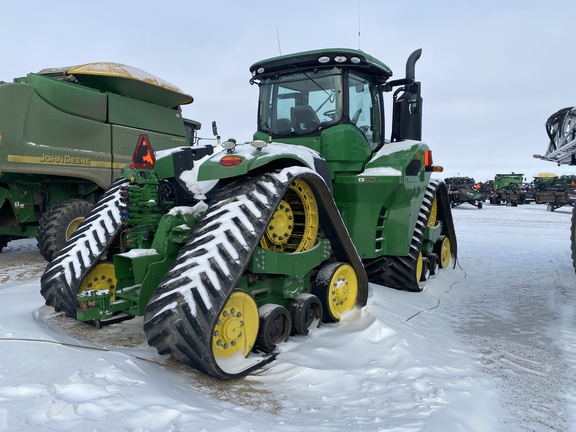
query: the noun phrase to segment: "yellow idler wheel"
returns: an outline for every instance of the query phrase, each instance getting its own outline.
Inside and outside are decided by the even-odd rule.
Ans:
[[[311,249],[315,244],[317,236],[319,223],[318,204],[312,191],[305,181],[296,179],[291,185],[276,209],[270,222],[260,242],[262,248],[279,252],[291,253],[305,251]]]
[[[358,294],[358,278],[353,268],[348,264],[335,262],[325,265],[319,271],[316,277],[313,292],[320,300],[323,307],[323,320],[327,322],[337,322],[345,312],[352,310],[356,305]]]
[[[259,313],[257,305],[251,296],[242,291],[235,291],[231,295],[220,314],[213,331],[212,344],[213,355],[216,361],[230,357],[236,353],[241,352],[244,358],[248,355],[254,346],[258,334],[259,324]]]
[[[437,204],[437,199],[435,195],[432,205],[428,219],[428,224],[426,225],[431,228],[436,226],[437,222],[437,209],[438,205]]]
[[[419,283],[421,281],[423,266],[423,257],[421,252],[420,252],[416,263],[416,267],[415,278],[417,283]]]
[[[451,255],[451,247],[449,238],[446,236],[440,236],[434,246],[435,252],[438,255],[439,259],[440,268],[446,268],[450,265]]]
[[[80,224],[84,221],[85,217],[81,216],[83,217],[78,217],[73,219],[68,225],[66,228],[65,235],[65,240],[68,241],[73,233],[77,230]]]
[[[111,262],[100,262],[89,272],[80,285],[78,292],[79,293],[89,290],[109,290],[112,294],[110,301],[115,301],[115,290],[117,282],[115,275],[114,266]]]

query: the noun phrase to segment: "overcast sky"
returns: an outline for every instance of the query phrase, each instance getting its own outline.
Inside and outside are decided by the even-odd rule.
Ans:
[[[522,172],[530,180],[538,172],[576,173],[576,167],[559,166],[532,158],[533,153],[544,153],[548,140],[544,125],[548,117],[560,108],[576,105],[576,83],[574,45],[576,0],[483,0],[392,1],[384,0],[292,0],[285,2],[203,1],[188,0],[156,1],[107,0],[74,2],[29,0],[1,4],[3,42],[0,46],[0,79],[4,81],[49,67],[66,66],[98,61],[112,61],[134,66],[173,83],[195,97],[195,103],[184,108],[184,116],[202,122],[201,136],[211,138],[211,121],[216,120],[223,138],[233,137],[240,141],[249,141],[256,127],[257,88],[249,84],[249,66],[260,59],[305,50],[336,47],[359,48],[381,60],[393,69],[395,78],[403,78],[406,58],[416,49],[423,48],[423,53],[417,65],[416,78],[421,81],[424,100],[423,139],[433,150],[435,164],[445,166],[444,176],[467,175],[481,181],[493,178],[495,173]]]

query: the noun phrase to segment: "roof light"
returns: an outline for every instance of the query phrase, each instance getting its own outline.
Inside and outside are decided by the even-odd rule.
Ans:
[[[347,61],[347,57],[343,55],[338,55],[334,57],[334,61],[336,61],[338,63],[343,63]]]
[[[228,140],[222,143],[221,146],[229,152],[235,151],[234,150],[236,146],[236,140],[234,139],[228,139]]]
[[[355,64],[359,64],[361,61],[362,60],[358,57],[352,57],[350,60],[351,62]]]
[[[257,69],[257,73],[260,74],[264,73],[265,72],[265,68],[261,67]]]
[[[318,62],[324,64],[329,62],[330,60],[331,59],[327,56],[323,56],[318,59]]]
[[[242,161],[242,157],[235,155],[227,155],[223,157],[222,157],[220,161],[220,162],[223,166],[227,166],[230,167],[239,165]]]
[[[139,168],[148,169],[153,169],[155,162],[155,155],[153,150],[150,144],[148,136],[145,134],[141,134],[138,139],[138,141],[134,152],[132,161],[130,164],[131,169]]]

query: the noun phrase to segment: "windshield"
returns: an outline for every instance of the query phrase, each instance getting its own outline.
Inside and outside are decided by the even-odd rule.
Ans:
[[[342,87],[341,74],[339,68],[315,71],[311,70],[287,74],[264,79],[260,86],[260,99],[258,121],[258,130],[273,135],[307,135],[317,132],[323,127],[336,124],[342,119]]]

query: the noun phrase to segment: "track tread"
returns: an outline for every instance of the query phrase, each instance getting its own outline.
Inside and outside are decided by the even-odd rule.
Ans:
[[[208,374],[225,379],[248,373],[252,368],[242,370],[239,374],[229,373],[221,369],[212,356],[212,332],[217,319],[256,247],[277,205],[291,181],[286,182],[271,174],[264,174],[258,177],[240,180],[219,191],[191,236],[153,294],[148,304],[144,319],[144,328],[150,344],[156,347],[161,354],[168,354]]]
[[[78,305],[76,298],[80,284],[89,271],[94,267],[106,252],[109,246],[122,228],[119,211],[120,193],[121,187],[129,181],[125,179],[118,179],[108,189],[70,239],[52,261],[47,266],[41,278],[41,294],[44,298],[47,305],[52,306],[57,310],[62,310],[69,316],[76,317],[76,312]]]

